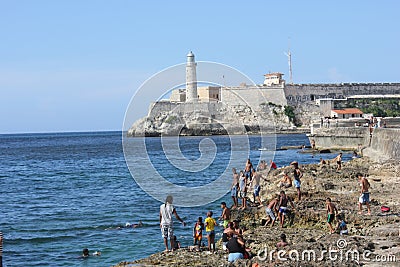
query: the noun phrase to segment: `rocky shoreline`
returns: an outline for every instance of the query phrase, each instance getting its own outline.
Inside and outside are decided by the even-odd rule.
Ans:
[[[398,266],[400,259],[400,197],[400,169],[399,162],[395,160],[378,163],[371,161],[367,158],[360,158],[344,163],[342,170],[336,172],[336,165],[321,165],[313,164],[300,166],[304,174],[302,181],[302,188],[303,196],[301,201],[295,201],[295,209],[286,220],[285,228],[281,229],[276,223],[273,228],[263,226],[262,223],[266,217],[265,207],[258,208],[254,206],[244,210],[232,210],[232,219],[240,219],[241,225],[249,229],[244,232],[246,246],[250,248],[253,255],[252,259],[236,261],[232,266],[364,266]],[[222,250],[219,243],[219,249],[216,254],[209,254],[205,251],[201,252],[194,252],[184,249],[169,253],[156,253],[146,258],[128,262],[122,262],[115,266],[229,266],[227,260],[227,253]],[[326,222],[325,200],[329,196],[340,212],[345,216],[349,231],[349,236],[341,236],[337,234],[330,235]],[[359,215],[357,204],[360,187],[356,175],[359,171],[368,177],[371,185],[371,205],[372,215]],[[274,195],[280,191],[276,184],[281,178],[281,172],[292,167],[284,167],[267,173],[263,171],[261,198],[268,202]],[[273,253],[281,233],[285,233],[290,244],[285,250],[285,255],[279,259],[277,253]],[[295,187],[285,190],[289,196],[296,199]],[[384,213],[380,210],[381,205],[390,206],[390,212]],[[315,259],[308,260],[308,251],[316,251]],[[298,259],[291,251],[295,250],[300,253]],[[303,260],[302,256],[303,251],[307,251]],[[328,256],[329,251],[333,252],[333,256]],[[289,252],[291,252],[292,259],[288,258]],[[324,256],[322,251],[328,251]]]

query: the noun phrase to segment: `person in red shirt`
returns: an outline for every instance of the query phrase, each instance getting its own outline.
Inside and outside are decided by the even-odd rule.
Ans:
[[[277,169],[277,165],[275,164],[276,163],[271,160],[270,161],[270,169]]]

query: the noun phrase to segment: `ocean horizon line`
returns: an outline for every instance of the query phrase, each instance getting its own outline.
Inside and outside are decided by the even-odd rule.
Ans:
[[[5,136],[10,135],[8,136],[15,135],[54,135],[73,134],[84,134],[103,133],[121,133],[125,131],[121,130],[84,130],[80,131],[74,130],[70,130],[72,131],[48,131],[28,132],[10,132],[0,133],[0,136]]]

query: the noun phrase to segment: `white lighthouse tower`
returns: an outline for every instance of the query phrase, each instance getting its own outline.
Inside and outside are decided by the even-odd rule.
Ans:
[[[197,87],[196,67],[195,58],[194,54],[190,51],[187,55],[186,72],[186,102],[198,102]]]

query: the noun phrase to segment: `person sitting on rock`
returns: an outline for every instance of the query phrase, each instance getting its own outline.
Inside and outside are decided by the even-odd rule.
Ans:
[[[281,188],[287,188],[292,187],[292,181],[291,177],[286,173],[288,172],[283,172],[283,177],[278,183],[278,187]]]
[[[236,235],[241,235],[243,234],[243,230],[240,228],[240,224],[239,220],[234,220],[233,222],[235,231],[236,233]]]
[[[234,236],[227,242],[226,247],[229,253],[228,258],[228,262],[232,263],[233,262],[239,259],[243,259],[244,258],[245,248],[245,243],[241,235],[237,235],[239,236]]]
[[[224,229],[222,236],[223,250],[227,250],[226,245],[231,238],[236,234],[233,222],[229,222],[228,227]]]
[[[319,164],[323,165],[327,164],[327,163],[321,156]]]
[[[173,236],[174,244],[173,251],[177,250],[177,249],[181,248],[181,245],[179,241],[178,241],[176,236],[175,235]]]
[[[284,191],[281,191],[280,193],[280,197],[279,208],[278,217],[280,221],[281,228],[283,228],[285,216],[287,214],[288,210],[287,206],[289,202],[294,210],[295,209],[294,205],[291,199],[288,197],[287,196]]]
[[[257,169],[258,170],[265,170],[267,168],[265,160],[261,160],[259,165]]]
[[[338,215],[337,218],[338,218],[338,222],[336,230],[339,230],[340,235],[348,235],[348,230],[347,225],[344,219],[344,216],[342,215]]]
[[[279,241],[276,245],[277,248],[285,247],[289,245],[286,239],[286,236],[283,232],[280,236],[280,243]]]

